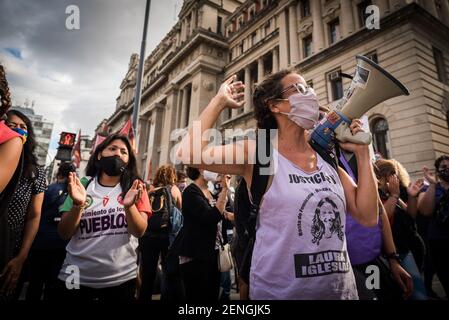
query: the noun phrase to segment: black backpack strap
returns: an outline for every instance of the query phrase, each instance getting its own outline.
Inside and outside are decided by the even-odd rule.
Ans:
[[[256,162],[253,167],[252,179],[251,184],[251,197],[252,204],[259,208],[262,198],[266,191],[267,186],[270,179],[270,175],[265,174],[261,174],[261,168],[267,168],[270,166],[270,162],[263,164],[260,162],[259,155],[260,150],[259,139],[259,135],[256,140]],[[271,143],[270,136],[269,134],[266,134],[266,138],[264,142],[265,148],[268,152],[267,157],[271,159],[273,151],[273,147]]]
[[[169,214],[171,217],[172,210],[175,205],[173,196],[172,196],[171,192],[172,186],[170,185],[164,187],[167,197],[167,202]]]
[[[259,152],[260,148],[259,141],[259,136],[257,136],[256,141],[256,162],[253,167],[252,177],[250,191],[251,195],[250,204],[250,215],[249,219],[247,223],[246,230],[251,238],[255,235],[255,230],[257,217],[259,210],[261,201],[267,189],[268,184],[271,176],[266,174],[261,174],[261,168],[269,168],[271,161],[265,164],[262,164],[259,158]],[[264,142],[265,148],[268,152],[267,156],[271,159],[273,148],[270,138],[270,134],[267,134]]]

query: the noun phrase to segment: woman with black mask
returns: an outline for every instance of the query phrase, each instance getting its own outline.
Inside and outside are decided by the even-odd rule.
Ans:
[[[70,239],[65,260],[59,275],[60,299],[68,300],[122,300],[129,301],[134,299],[137,273],[137,238],[143,235],[147,227],[147,219],[151,211],[147,194],[144,184],[138,177],[135,155],[127,138],[116,134],[108,137],[96,149],[89,160],[86,170],[87,177],[79,179],[74,173],[70,173],[68,183],[69,196],[59,211],[63,213],[57,230],[63,239]],[[79,288],[79,290],[68,290],[72,288]]]
[[[438,158],[435,162],[435,168],[438,179],[430,171],[427,167],[422,168],[424,175],[429,184],[419,196],[418,201],[418,208],[421,213],[426,216],[432,217],[429,227],[428,233],[429,245],[429,252],[434,268],[447,296],[449,296],[449,203],[449,156],[445,155]]]

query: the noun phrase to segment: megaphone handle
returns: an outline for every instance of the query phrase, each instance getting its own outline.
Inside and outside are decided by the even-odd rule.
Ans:
[[[342,122],[340,126],[338,126],[335,130],[335,138],[341,142],[349,142],[359,144],[369,145],[372,141],[372,135],[368,132],[359,132],[354,135],[352,134],[350,129],[348,125],[344,122]]]

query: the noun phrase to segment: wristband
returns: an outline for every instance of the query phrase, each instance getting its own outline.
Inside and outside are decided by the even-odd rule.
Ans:
[[[392,252],[394,253],[386,254],[385,257],[387,260],[395,260],[400,263],[401,262],[400,257],[396,252]]]

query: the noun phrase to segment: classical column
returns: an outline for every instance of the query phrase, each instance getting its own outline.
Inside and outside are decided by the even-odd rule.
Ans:
[[[289,8],[289,29],[290,51],[290,65],[296,65],[299,61],[299,45],[298,41],[297,24],[296,3],[293,3]]]
[[[324,48],[324,34],[322,17],[321,8],[321,0],[316,0],[314,1],[310,1],[312,14],[313,24],[313,36],[314,54],[318,53],[320,51]]]
[[[194,10],[196,9],[192,10],[191,15],[192,15],[191,22],[192,34],[195,29],[196,29],[197,25],[196,26],[197,22],[196,15],[196,10]]]
[[[373,3],[375,5],[379,7],[380,15],[381,18],[385,16],[390,10],[388,0],[374,0]]]
[[[272,54],[273,58],[272,65],[273,73],[278,72],[279,70],[279,50],[277,47],[273,49]]]
[[[349,35],[354,32],[354,18],[352,8],[352,1],[350,0],[342,0],[341,3],[341,22],[340,22],[342,29],[342,35],[343,37],[347,37]]]
[[[264,64],[263,57],[260,57],[258,60],[258,75],[257,82],[260,83],[263,81],[264,75]]]
[[[279,60],[280,68],[286,68],[288,65],[288,57],[289,59],[287,32],[286,12],[282,11],[279,16],[279,24],[280,22],[279,29]]]
[[[176,126],[177,128],[181,128],[182,114],[182,103],[184,90],[179,90],[177,105],[177,121]]]
[[[186,41],[187,37],[187,23],[186,19],[183,19],[182,24],[182,40],[183,42]]]
[[[245,113],[250,111],[252,106],[251,105],[251,76],[250,67],[249,65],[245,67],[245,77],[244,82],[245,86],[244,93],[244,100],[245,102],[244,107],[244,111]]]
[[[186,86],[182,91],[182,101],[180,111],[181,115],[179,127],[182,128],[184,128],[189,125],[188,124],[187,121],[188,121],[187,108],[188,100],[187,102],[188,95]]]

